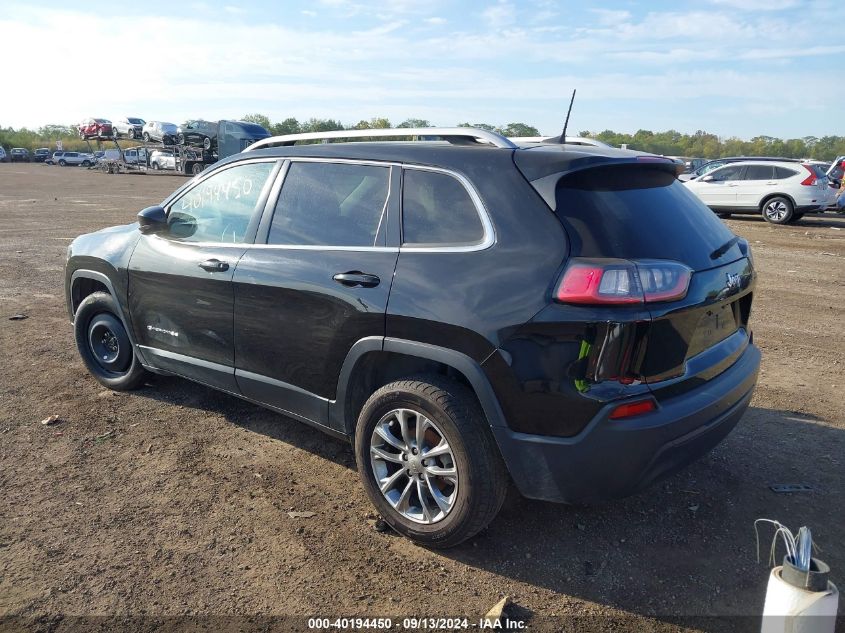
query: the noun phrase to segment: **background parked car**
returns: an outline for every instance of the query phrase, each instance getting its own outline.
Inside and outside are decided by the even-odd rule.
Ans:
[[[217,143],[217,138],[218,126],[216,122],[212,122],[201,120],[191,120],[184,123],[177,130],[176,142],[180,145],[187,145],[197,147],[201,147],[207,150],[215,150]]]
[[[123,151],[123,159],[126,164],[131,164],[136,165],[140,163],[142,164],[146,164],[147,158],[147,150],[143,147],[132,147],[134,148],[129,148]]]
[[[835,191],[828,186],[828,179],[821,170],[810,164],[787,161],[761,161],[755,160],[728,164],[693,181],[689,181],[684,184],[713,210],[723,217],[735,213],[761,213],[764,219],[775,224],[784,224],[797,221],[807,212],[823,209],[835,201]]]
[[[50,157],[50,152],[49,148],[39,148],[34,151],[32,158],[33,162],[46,162]]]
[[[110,160],[115,161],[120,159],[121,152],[116,149],[109,149],[105,150],[94,152],[95,164]]]
[[[125,117],[118,120],[113,124],[113,129],[115,137],[125,136],[131,139],[141,138],[145,121],[142,119],[135,117]]]
[[[159,121],[150,121],[145,123],[142,129],[142,136],[144,141],[158,141],[167,144],[174,144],[178,129],[176,125],[172,123]]]
[[[5,150],[1,145],[0,147],[0,162],[8,162],[9,160]]]
[[[78,127],[78,131],[80,138],[84,139],[93,138],[113,138],[113,130],[111,121],[99,118],[87,118]]]
[[[11,162],[30,162],[30,155],[28,150],[24,148],[12,148],[10,152],[10,156]]]
[[[175,170],[176,168],[175,156],[172,150],[163,149],[161,150],[153,150],[150,154],[150,167],[155,170]]]
[[[838,187],[841,185],[841,182],[845,173],[845,156],[838,156],[831,164],[826,174],[831,181]]]
[[[726,158],[715,159],[705,163],[690,173],[685,173],[678,176],[679,180],[683,181],[694,180],[716,169],[732,163],[751,161],[772,161],[800,163],[800,159],[792,159],[780,157],[724,157]]]
[[[60,166],[78,166],[76,165],[87,167],[95,163],[96,159],[93,154],[68,151],[61,152],[55,152],[53,155],[53,161]]]

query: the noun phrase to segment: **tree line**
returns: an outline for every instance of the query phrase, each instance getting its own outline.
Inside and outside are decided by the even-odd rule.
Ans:
[[[647,130],[639,130],[633,135],[606,130],[598,133],[583,130],[579,135],[595,138],[618,147],[624,144],[629,149],[664,155],[707,158],[711,159],[730,156],[769,156],[795,158],[810,158],[830,161],[845,154],[845,136],[825,136],[821,137],[809,136],[793,139],[783,139],[762,135],[746,140],[733,137],[725,138],[700,130],[692,134],[683,134],[677,131],[654,132]]]
[[[690,135],[673,130],[658,132],[642,130],[629,134],[606,130],[599,132],[584,130],[578,135],[597,139],[618,147],[625,144],[630,149],[665,155],[707,158],[711,159],[727,156],[775,156],[829,160],[845,154],[845,136],[809,136],[793,139],[783,139],[762,135],[746,140],[735,137],[725,138],[700,130]],[[0,145],[8,150],[12,147],[24,147],[31,151],[39,147],[54,149],[57,140],[61,140],[66,150],[86,150],[88,145],[77,137],[76,126],[60,125],[47,125],[34,130],[28,129],[0,128]],[[356,129],[381,129],[395,127],[387,117],[376,117],[346,126],[340,120],[313,118],[301,121],[292,116],[276,123],[262,113],[247,114],[243,119],[261,125],[274,135]],[[509,136],[540,136],[538,129],[525,123],[494,124],[462,122],[458,127],[476,127]],[[396,124],[397,128],[431,127],[430,120],[410,118]]]

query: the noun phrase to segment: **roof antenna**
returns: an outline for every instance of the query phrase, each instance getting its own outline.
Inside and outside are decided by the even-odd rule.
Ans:
[[[566,132],[571,112],[573,105],[576,92],[576,89],[573,89],[572,95],[566,117],[562,133],[560,139],[560,144],[565,144],[566,140]]]

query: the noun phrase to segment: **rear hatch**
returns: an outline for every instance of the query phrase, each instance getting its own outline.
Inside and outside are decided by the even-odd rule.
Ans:
[[[563,173],[555,182],[553,201],[547,180],[545,196],[566,230],[571,245],[567,266],[580,262],[629,266],[645,290],[650,269],[661,275],[661,263],[670,262],[669,270],[682,270],[689,280],[686,292],[642,293],[646,298],[636,310],[637,315],[648,314],[652,320],[641,324],[624,355],[626,366],[613,368],[619,382],[645,382],[659,400],[688,390],[724,371],[737,360],[749,342],[748,321],[753,291],[754,271],[747,243],[736,235],[676,179],[674,166],[655,158],[640,157]],[[624,305],[608,305],[609,322],[624,315]],[[609,377],[596,375],[589,377],[598,382]]]

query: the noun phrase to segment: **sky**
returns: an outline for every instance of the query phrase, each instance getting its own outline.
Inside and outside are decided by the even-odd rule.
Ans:
[[[0,4],[0,41],[3,45],[0,126],[33,127],[54,123],[71,124],[87,117],[121,118],[127,116],[178,123],[190,118],[221,119],[261,112],[272,120],[333,118],[349,125],[378,116],[397,124],[406,118],[421,118],[446,127],[462,122],[529,123],[545,134],[560,133],[572,89],[578,89],[569,131],[700,130],[748,139],[761,134],[792,138],[843,134],[845,41],[842,36],[842,9],[832,0],[776,0],[618,1],[598,3],[570,0],[339,0],[223,2],[33,1],[3,0]]]

